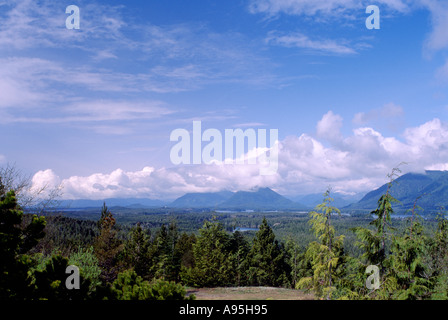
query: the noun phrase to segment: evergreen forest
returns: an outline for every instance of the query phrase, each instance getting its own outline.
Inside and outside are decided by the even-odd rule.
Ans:
[[[16,190],[7,188],[0,180],[0,300],[173,300],[196,299],[193,294],[187,294],[187,288],[251,286],[263,286],[291,288],[313,293],[315,299],[336,300],[448,300],[448,221],[442,208],[434,221],[427,221],[422,217],[417,198],[406,219],[394,220],[393,204],[397,201],[387,189],[379,198],[368,219],[343,218],[339,209],[334,207],[330,189],[323,194],[322,203],[304,217],[306,230],[298,228],[287,229],[288,236],[279,238],[268,218],[259,216],[261,221],[254,232],[231,231],[218,215],[208,214],[198,229],[190,232],[181,231],[176,220],[154,226],[134,219],[129,223],[117,223],[117,218],[105,202],[96,219],[82,219],[42,212],[36,213],[25,213],[17,198]],[[75,265],[79,272],[79,283],[66,271]],[[341,223],[352,221],[343,229]]]

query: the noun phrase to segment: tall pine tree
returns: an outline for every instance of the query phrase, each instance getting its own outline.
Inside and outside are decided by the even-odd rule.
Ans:
[[[33,264],[31,257],[27,253],[45,235],[44,230],[46,222],[44,217],[33,216],[31,222],[22,228],[23,213],[20,209],[17,203],[15,192],[11,191],[0,194],[0,299],[24,299],[31,298],[32,290],[31,284],[32,280],[28,273]]]
[[[248,255],[249,266],[248,273],[248,280],[252,285],[275,286],[285,286],[289,284],[289,266],[286,261],[285,251],[284,249],[275,238],[275,234],[264,217],[254,238],[253,243]]]
[[[343,251],[343,245],[344,235],[336,236],[334,227],[331,223],[331,216],[335,213],[340,214],[340,210],[332,206],[333,199],[329,196],[331,191],[329,188],[324,195],[324,201],[316,207],[316,211],[310,212],[311,218],[309,222],[314,233],[318,240],[309,244],[306,254],[312,261],[313,276],[303,278],[298,282],[297,287],[306,289],[313,288],[315,293],[319,297],[325,297],[330,300],[336,289],[335,285],[336,269],[338,267]]]
[[[197,236],[196,241],[193,245],[194,263],[194,267],[190,268],[182,268],[182,278],[183,282],[196,287],[207,287],[226,286],[234,282],[235,271],[233,255],[231,254],[229,237],[221,223],[214,220],[210,221],[205,221]]]
[[[102,271],[100,277],[103,283],[112,283],[121,269],[121,263],[119,255],[123,249],[123,245],[117,236],[117,231],[115,228],[116,221],[112,214],[104,203],[102,210],[100,220],[98,221],[99,233],[95,240],[93,245],[96,257],[98,258],[99,265]]]

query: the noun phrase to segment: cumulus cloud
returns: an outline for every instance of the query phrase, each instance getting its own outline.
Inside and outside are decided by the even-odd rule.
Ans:
[[[52,188],[56,187],[61,184],[61,179],[50,169],[45,169],[47,170],[42,170],[35,173],[32,179],[31,184],[31,188],[36,190],[39,189],[48,188]]]
[[[61,179],[51,169],[47,169],[36,172],[32,178],[30,187],[25,191],[26,195],[23,200],[25,205],[36,205],[40,206],[52,201],[61,196],[63,187],[61,184]]]
[[[54,185],[63,183],[63,197],[67,199],[77,199],[81,198],[100,199],[112,197],[142,197],[164,199],[172,199],[189,192],[213,192],[226,189],[234,191],[241,190],[249,190],[255,187],[271,187],[285,195],[292,195],[323,192],[330,184],[335,191],[348,193],[369,191],[387,182],[387,175],[391,170],[402,162],[408,162],[406,166],[401,167],[403,172],[420,172],[424,170],[448,170],[448,125],[436,118],[419,126],[408,128],[402,133],[402,140],[384,135],[370,127],[356,127],[350,136],[340,136],[339,142],[328,147],[319,140],[327,137],[333,132],[337,133],[343,120],[340,115],[328,111],[317,124],[319,134],[315,137],[305,133],[299,136],[288,136],[278,143],[279,154],[278,163],[278,171],[272,175],[260,175],[260,164],[226,164],[222,162],[215,162],[211,164],[177,166],[157,168],[148,166],[141,170],[131,171],[117,169],[109,173],[98,173],[87,176],[73,176],[62,180],[51,170],[39,171],[33,178],[33,185],[40,186],[45,184]],[[251,150],[245,156],[250,157],[256,150]]]
[[[342,136],[340,130],[343,124],[343,120],[341,116],[335,114],[331,111],[328,111],[317,124],[317,136],[331,142],[337,142],[341,140]]]

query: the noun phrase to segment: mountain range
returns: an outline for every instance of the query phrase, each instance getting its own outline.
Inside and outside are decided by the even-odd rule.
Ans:
[[[428,170],[423,173],[408,173],[401,176],[393,181],[390,190],[390,194],[400,202],[392,207],[398,211],[406,211],[413,208],[414,203],[422,208],[425,212],[432,211],[438,211],[442,207],[448,207],[448,171],[432,171]],[[346,210],[363,210],[368,209],[372,210],[376,209],[378,201],[382,194],[386,193],[388,184],[384,184],[383,186],[366,194],[361,200],[344,208]]]
[[[280,210],[295,209],[306,210],[311,208],[303,204],[295,202],[277,193],[269,188],[259,188],[251,191],[237,191],[239,192],[224,191],[208,193],[188,193],[178,198],[171,202],[157,200],[138,198],[127,199],[113,198],[101,200],[61,200],[59,206],[61,208],[88,208],[101,207],[105,202],[108,207],[120,206],[118,207],[139,208],[164,207],[196,209],[229,210],[236,210],[240,211],[251,210]]]
[[[63,209],[68,208],[89,208],[102,207],[105,202],[108,207],[120,207],[137,208],[160,207],[167,205],[167,203],[163,201],[159,200],[155,200],[146,198],[107,198],[109,199],[99,200],[80,199],[76,200],[64,200],[58,201],[58,207]]]
[[[332,192],[330,196],[333,200],[332,205],[338,208],[343,208],[351,204],[359,201],[364,195],[359,193],[349,194],[344,194],[336,192]],[[310,208],[314,208],[324,200],[323,192],[321,193],[316,193],[304,195],[300,195],[293,197],[288,197],[293,201],[301,203],[306,206]]]
[[[63,200],[60,204],[60,208],[72,208],[101,207],[105,201],[107,207],[149,208],[162,207],[221,210],[235,210],[239,211],[252,210],[310,210],[323,201],[323,194],[313,194],[297,196],[293,198],[287,198],[268,188],[260,188],[249,191],[239,191],[235,192],[225,191],[206,193],[188,193],[172,201],[165,201],[141,198],[128,198],[124,199],[114,198],[102,200]],[[448,171],[425,171],[425,173],[407,173],[394,180],[390,189],[390,194],[401,202],[393,206],[396,211],[405,211],[411,209],[415,203],[427,212],[436,211],[443,207],[448,207]],[[378,199],[387,191],[387,183],[377,189],[369,192],[362,197],[360,194],[346,195],[334,192],[331,196],[334,200],[333,205],[346,212],[369,211],[376,209]]]

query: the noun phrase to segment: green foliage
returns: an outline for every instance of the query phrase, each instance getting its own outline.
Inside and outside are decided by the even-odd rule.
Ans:
[[[248,274],[249,282],[253,285],[284,286],[288,285],[288,281],[289,267],[286,262],[286,257],[284,251],[284,249],[275,238],[275,234],[264,217],[253,241],[253,244],[248,254],[248,261],[249,267]]]
[[[112,290],[115,295],[116,299],[121,300],[150,300],[151,296],[150,293],[149,282],[144,280],[134,271],[130,270],[126,270],[118,274],[117,279],[113,282],[112,286]]]
[[[41,299],[62,300],[91,299],[156,300],[187,299],[184,285],[199,287],[234,286],[281,286],[312,290],[318,299],[425,299],[448,300],[448,221],[442,213],[435,221],[421,219],[418,214],[417,197],[408,220],[392,219],[395,200],[389,191],[398,170],[393,169],[388,187],[380,197],[370,219],[359,217],[343,217],[334,205],[328,189],[322,203],[307,215],[298,213],[268,213],[262,218],[257,213],[218,214],[211,220],[204,220],[211,212],[172,214],[163,210],[130,214],[122,211],[117,215],[111,213],[104,204],[101,210],[92,215],[100,219],[96,222],[59,216],[40,217],[22,214],[13,192],[3,192],[0,201],[0,299]],[[80,268],[81,290],[68,290],[64,284],[68,276],[65,272],[68,265],[76,265]],[[366,267],[373,264],[380,267],[380,288],[368,289]],[[235,225],[257,228],[256,232],[232,232]],[[117,224],[117,218],[133,225]]]
[[[195,295],[190,295],[186,298],[186,291],[185,287],[172,281],[168,281],[160,279],[152,281],[150,289],[152,297],[156,300],[195,300]]]
[[[112,283],[112,290],[115,295],[115,298],[119,300],[175,300],[194,299],[193,295],[186,298],[186,290],[182,285],[172,282],[159,279],[155,280],[151,283],[142,279],[134,270],[126,270],[118,275],[117,279]]]
[[[162,225],[160,229],[157,233],[151,250],[152,262],[151,273],[154,278],[161,278],[172,281],[179,281],[179,276],[181,264],[180,259],[181,259],[181,255],[176,246],[179,236],[176,225],[173,221],[167,229],[165,225]]]
[[[433,293],[430,299],[439,300],[448,300],[448,221],[445,217],[444,210],[438,214],[437,219],[438,223],[436,232],[433,240],[428,245],[428,254],[425,258],[428,269],[434,270],[430,274],[433,281]]]
[[[93,247],[92,246],[84,250],[82,247],[79,247],[77,252],[71,254],[68,260],[69,265],[74,265],[78,267],[80,271],[81,278],[89,281],[89,287],[88,294],[89,296],[93,295],[97,287],[101,285],[100,274],[101,276],[101,269],[99,266],[99,262],[96,256],[95,256]]]
[[[414,203],[410,220],[410,224],[401,237],[398,236],[394,237],[389,263],[390,275],[396,278],[398,288],[393,294],[393,298],[404,300],[414,300],[423,298],[430,295],[429,290],[431,282],[426,275],[428,274],[424,259],[427,249],[427,240],[423,232],[423,227],[421,223],[421,218],[416,211],[418,209],[417,204],[418,197]]]
[[[331,224],[331,218],[333,213],[340,214],[340,210],[330,205],[333,200],[330,196],[330,189],[324,195],[324,201],[316,207],[316,211],[310,212],[310,225],[318,241],[310,243],[306,252],[307,259],[311,261],[313,271],[313,275],[301,279],[297,284],[297,288],[301,288],[308,289],[313,288],[315,294],[319,297],[325,297],[330,300],[336,289],[334,282],[337,277],[337,269],[340,264],[343,251],[343,244],[344,236],[342,235],[336,237],[334,228]]]
[[[0,299],[23,299],[30,298],[31,290],[31,279],[28,274],[28,270],[32,265],[32,259],[26,254],[44,235],[43,231],[45,227],[45,219],[42,217],[33,216],[31,221],[28,225],[22,226],[23,213],[18,206],[14,191],[10,191],[0,196],[0,292]]]
[[[99,267],[101,268],[101,273],[100,277],[103,282],[110,283],[114,281],[122,266],[120,258],[123,248],[123,244],[117,237],[117,231],[115,228],[116,221],[111,212],[107,208],[105,204],[104,204],[101,217],[98,223],[100,233],[96,238],[93,245],[95,254],[98,260]]]
[[[39,242],[30,252],[35,253],[39,252],[48,255],[55,249],[60,251],[67,256],[77,251],[79,247],[90,247],[93,243],[94,239],[98,236],[98,230],[95,221],[75,219],[59,215],[52,215],[54,214],[45,217],[46,223],[45,230],[44,228],[45,236]],[[23,221],[27,222],[31,221],[32,216],[25,213]]]
[[[45,266],[43,270],[36,270],[33,275],[34,277],[34,288],[33,299],[48,300],[84,300],[89,298],[90,279],[87,278],[80,275],[80,289],[67,289],[66,284],[66,279],[70,275],[66,274],[66,270],[69,265],[67,258],[60,255],[54,255],[46,261]]]
[[[225,286],[231,284],[234,278],[234,259],[230,249],[230,239],[220,223],[213,221],[205,221],[203,226],[199,231],[199,235],[193,245],[194,263],[194,267],[190,268],[182,268],[181,275],[182,281],[189,285],[197,287],[206,287]]]
[[[180,261],[181,267],[191,268],[194,264],[194,259],[193,246],[196,241],[196,237],[195,234],[190,234],[190,235],[184,232],[180,236],[176,244],[176,249],[178,253],[179,251],[180,257]]]
[[[149,235],[145,233],[139,222],[136,227],[131,230],[130,239],[126,243],[124,249],[124,254],[126,258],[126,262],[128,267],[133,267],[134,271],[140,276],[146,279],[149,278],[150,260],[150,248]]]
[[[380,267],[383,272],[384,263],[387,254],[386,251],[386,242],[390,236],[389,230],[394,230],[391,224],[391,216],[394,212],[392,207],[393,203],[397,203],[399,201],[390,194],[390,190],[394,181],[398,168],[394,168],[392,172],[389,176],[391,180],[388,184],[386,193],[382,195],[378,201],[377,209],[371,212],[371,214],[377,217],[370,223],[375,227],[374,233],[367,229],[359,228],[354,229],[355,232],[364,243],[360,245],[366,251],[364,257],[367,258],[369,264],[381,265]]]
[[[247,277],[246,273],[249,267],[249,263],[247,257],[250,250],[250,245],[243,234],[239,231],[235,231],[232,236],[230,242],[231,252],[233,253],[233,257],[235,265],[235,280],[234,284],[238,286],[246,285],[248,284]]]

